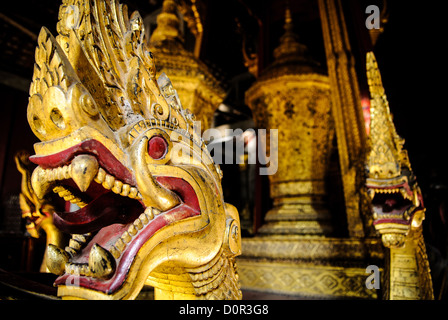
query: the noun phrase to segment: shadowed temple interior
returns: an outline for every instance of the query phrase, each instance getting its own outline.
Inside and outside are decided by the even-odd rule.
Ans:
[[[374,300],[446,300],[448,296],[448,171],[444,145],[447,130],[443,113],[447,71],[444,7],[436,1],[403,4],[388,0],[363,1],[349,0],[25,0],[8,3],[0,9],[0,85],[3,113],[0,122],[0,299],[206,299],[287,300],[357,299]]]

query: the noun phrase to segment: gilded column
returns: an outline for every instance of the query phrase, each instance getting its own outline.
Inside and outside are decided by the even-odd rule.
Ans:
[[[344,192],[347,220],[350,237],[364,237],[364,230],[361,215],[361,200],[364,181],[363,176],[363,163],[366,140],[366,136],[356,73],[354,66],[355,62],[351,52],[341,1],[337,0],[319,0],[319,7],[330,82],[331,92],[332,115],[334,119],[343,187]]]
[[[306,46],[298,42],[298,37],[293,32],[290,12],[287,8],[285,23],[285,33],[280,40],[280,44],[274,51],[275,60],[260,76],[257,81],[246,93],[246,102],[252,110],[256,124],[261,129],[278,129],[278,172],[270,177],[270,193],[274,203],[274,208],[268,212],[265,219],[266,223],[259,231],[265,234],[301,234],[326,235],[331,234],[330,212],[325,204],[325,179],[328,168],[331,143],[334,131],[330,112],[330,87],[328,78],[322,71],[317,63],[308,57]],[[270,143],[268,138],[267,146],[269,149]]]
[[[162,11],[157,17],[157,27],[151,35],[150,40],[150,49],[154,53],[157,64],[157,74],[164,72],[168,74],[182,102],[183,107],[189,109],[195,116],[195,121],[201,121],[201,130],[204,131],[212,126],[214,112],[225,97],[225,91],[221,88],[220,84],[207,67],[207,66],[194,56],[194,54],[186,50],[183,45],[183,40],[179,30],[180,21],[176,13],[177,6],[174,0],[165,0],[163,3]]]

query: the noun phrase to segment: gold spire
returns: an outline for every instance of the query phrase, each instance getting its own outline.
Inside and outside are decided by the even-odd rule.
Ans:
[[[286,74],[307,74],[314,73],[323,74],[325,73],[320,67],[318,62],[308,55],[308,50],[307,46],[299,42],[299,36],[293,31],[294,27],[291,11],[287,3],[285,11],[284,34],[281,36],[279,45],[273,51],[274,62],[265,69],[261,74],[261,78],[270,78]]]
[[[288,5],[285,12],[285,19],[284,28],[285,32],[280,39],[280,44],[274,51],[273,55],[276,60],[291,59],[295,60],[299,57],[303,57],[307,50],[307,47],[298,41],[298,36],[293,30],[293,24],[291,12]]]
[[[162,7],[162,11],[157,17],[157,26],[150,38],[150,43],[155,46],[166,40],[182,40],[179,29],[180,22],[178,17],[176,13],[176,5],[175,1],[171,0],[164,0]]]
[[[371,105],[370,109],[371,117],[371,122],[370,137],[371,149],[367,160],[368,172],[369,178],[378,179],[388,179],[400,176],[400,166],[402,152],[402,148],[404,141],[397,133],[391,116],[387,98],[385,93],[377,63],[373,52],[368,52],[366,65],[367,69],[367,76],[369,88],[371,96]]]

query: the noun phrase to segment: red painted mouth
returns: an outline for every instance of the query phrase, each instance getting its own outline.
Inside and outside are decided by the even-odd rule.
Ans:
[[[388,187],[380,187],[367,185],[369,194],[372,198],[372,205],[374,212],[374,219],[373,224],[376,225],[387,223],[391,223],[405,225],[410,225],[412,216],[415,210],[412,199],[413,198],[413,194],[409,187],[407,183]]]
[[[72,179],[67,179],[55,181],[56,185],[72,192],[73,195],[79,195],[85,205],[74,211],[58,212],[54,213],[54,222],[57,227],[64,232],[72,234],[88,234],[88,240],[76,250],[69,250],[71,256],[66,266],[66,273],[55,280],[55,285],[79,286],[103,292],[109,294],[115,292],[124,282],[134,259],[142,245],[146,242],[159,230],[177,221],[196,216],[201,214],[198,198],[192,186],[182,178],[158,176],[156,180],[160,185],[175,193],[181,201],[179,205],[164,212],[157,211],[153,214],[147,215],[142,201],[138,197],[130,198],[115,193],[107,189],[100,183],[93,181],[85,192],[81,192]],[[59,153],[46,156],[34,156],[29,159],[45,169],[53,169],[69,165],[76,155],[87,154],[95,156],[101,168],[107,173],[124,182],[136,187],[132,173],[122,164],[99,142],[95,140],[88,140]],[[94,277],[90,275],[75,272],[79,266],[88,267],[90,252],[95,243],[113,254],[115,269],[113,273],[107,279]],[[128,231],[136,225],[140,227],[131,234]]]

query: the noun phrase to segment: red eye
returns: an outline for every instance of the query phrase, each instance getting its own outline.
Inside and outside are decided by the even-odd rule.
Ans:
[[[162,158],[166,155],[168,147],[168,145],[166,141],[163,137],[159,136],[152,136],[148,143],[148,153],[153,159],[158,160]]]

